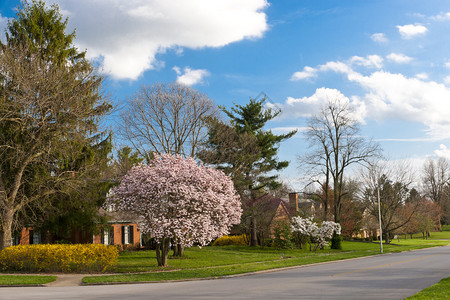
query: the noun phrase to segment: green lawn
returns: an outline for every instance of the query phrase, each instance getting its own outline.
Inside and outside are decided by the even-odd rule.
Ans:
[[[57,277],[55,276],[50,276],[28,275],[0,275],[0,286],[3,285],[39,285],[44,284],[55,281]]]
[[[285,267],[352,258],[378,254],[380,245],[376,243],[354,242],[343,241],[343,250],[334,250],[328,249],[310,252],[306,249],[300,250],[287,250],[268,248],[263,249],[240,246],[208,247],[199,248],[195,247],[186,249],[186,257],[181,259],[169,259],[169,268],[162,269],[157,267],[155,251],[148,251],[126,252],[120,255],[117,273],[127,273],[146,272],[138,274],[123,274],[99,276],[90,276],[83,278],[83,283],[126,282],[174,280],[196,278],[217,277]],[[429,247],[447,245],[450,241],[409,239],[407,240],[394,241],[392,245],[384,245],[384,253],[397,252]]]
[[[442,230],[441,232],[432,232],[430,233],[430,237],[427,238],[433,240],[440,239],[450,239],[450,225],[443,225]],[[422,233],[417,233],[413,235],[413,239],[419,239],[423,240],[423,236]],[[400,239],[404,239],[405,237],[405,235],[400,235],[399,237]],[[407,235],[407,239],[410,239],[410,235]]]
[[[415,295],[412,296],[405,299],[406,300],[430,299],[440,300],[443,299],[450,299],[450,277],[448,278],[442,279],[440,282],[434,285],[423,290]]]

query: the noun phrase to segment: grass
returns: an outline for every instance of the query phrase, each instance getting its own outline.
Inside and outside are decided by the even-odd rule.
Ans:
[[[443,299],[450,299],[450,277],[442,279],[439,283],[438,283],[430,287],[429,287],[414,295],[405,299],[409,300],[430,299],[434,299],[438,300]]]
[[[40,285],[55,281],[57,277],[55,276],[50,276],[30,275],[0,275],[0,286],[17,285]]]
[[[195,247],[187,249],[185,253],[186,257],[181,259],[170,259],[168,268],[158,268],[154,251],[126,252],[120,255],[117,272],[123,274],[84,277],[82,281],[87,284],[100,283],[178,280],[184,279],[217,277],[294,266],[373,255],[379,254],[379,244],[373,243],[343,241],[343,250],[334,250],[328,249],[311,252],[306,249],[278,249],[268,248],[264,249],[240,246],[206,247],[200,249]],[[448,245],[450,241],[409,239],[400,241],[394,240],[392,245],[384,245],[384,253],[397,252],[430,247]],[[142,272],[137,274],[124,274]]]
[[[435,240],[444,239],[450,239],[450,225],[443,225],[442,227],[442,231],[440,232],[431,232],[429,237],[427,239]],[[417,234],[413,234],[413,239],[419,239],[423,240],[423,234],[421,233],[415,233]],[[399,235],[400,240],[405,238],[405,235]],[[410,235],[407,235],[407,239],[410,239]]]

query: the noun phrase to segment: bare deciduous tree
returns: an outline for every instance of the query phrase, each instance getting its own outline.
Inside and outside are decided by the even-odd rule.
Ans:
[[[406,161],[401,161],[394,163],[380,161],[371,165],[371,166],[361,173],[362,182],[362,193],[361,198],[371,215],[378,220],[378,194],[380,198],[381,221],[383,236],[388,244],[389,243],[392,232],[406,225],[412,218],[418,206],[419,201],[406,205],[410,197],[410,188],[414,181],[414,176],[411,165]]]
[[[323,107],[318,114],[311,117],[308,121],[307,129],[305,135],[310,144],[311,152],[299,158],[301,168],[306,170],[313,180],[318,182],[323,189],[325,216],[328,214],[328,194],[331,189],[333,196],[334,216],[335,222],[340,223],[342,198],[344,192],[344,172],[352,165],[357,164],[368,165],[371,159],[380,155],[380,149],[379,145],[360,136],[360,129],[358,123],[353,114],[353,111],[346,100],[336,96],[336,98],[328,101],[327,105]]]
[[[441,157],[436,161],[430,158],[425,161],[423,168],[422,185],[422,189],[425,196],[433,201],[439,205],[443,210],[443,214],[444,222],[450,220],[450,166],[448,162],[445,158]]]
[[[180,154],[184,156],[195,157],[198,149],[207,137],[206,118],[216,116],[216,106],[210,98],[189,87],[175,83],[164,84],[160,83],[141,88],[134,98],[129,101],[129,107],[121,114],[122,122],[119,130],[122,137],[131,144],[142,157],[150,158],[152,152],[160,153]]]
[[[450,166],[448,162],[445,158],[440,157],[437,161],[430,158],[425,161],[423,168],[423,178],[422,176],[423,189],[425,196],[429,198],[440,205],[444,197],[446,196],[445,191],[447,186],[450,185]]]

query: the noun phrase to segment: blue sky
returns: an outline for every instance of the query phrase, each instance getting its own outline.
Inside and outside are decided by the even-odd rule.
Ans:
[[[265,93],[274,105],[282,109],[282,116],[267,126],[280,133],[287,128],[298,128],[300,133],[280,147],[280,158],[290,160],[292,165],[281,175],[293,184],[297,176],[296,155],[305,151],[307,145],[301,133],[307,117],[316,112],[326,99],[338,96],[346,100],[355,108],[362,127],[362,134],[379,142],[390,160],[411,159],[419,169],[426,157],[450,156],[450,2],[446,0],[358,0],[295,0],[266,1],[262,0],[132,0],[78,0],[60,0],[47,3],[58,3],[64,15],[69,17],[69,27],[77,29],[77,46],[88,51],[88,57],[102,62],[107,79],[106,90],[117,104],[124,104],[141,86],[159,82],[179,81],[207,94],[218,104],[230,107],[233,103],[246,104],[249,98]],[[14,8],[20,1],[0,0],[0,28],[5,28],[7,18],[15,16]]]

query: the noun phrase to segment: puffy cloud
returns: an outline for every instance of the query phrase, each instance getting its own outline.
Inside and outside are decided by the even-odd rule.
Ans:
[[[357,98],[349,99],[341,92],[339,90],[322,87],[317,89],[313,95],[309,97],[298,98],[288,97],[285,103],[281,104],[279,103],[275,106],[281,108],[282,113],[281,118],[288,118],[309,117],[320,112],[320,109],[326,105],[330,101],[334,101],[338,100],[347,104],[354,110],[353,117],[360,122],[364,122],[364,116],[366,115],[365,104],[361,102]]]
[[[189,67],[185,67],[182,73],[179,67],[176,66],[172,69],[178,74],[176,82],[182,84],[189,86],[204,82],[203,81],[204,77],[209,76],[210,74],[207,70],[203,69],[198,69],[194,70]]]
[[[378,69],[382,68],[383,64],[383,58],[377,55],[369,55],[365,57],[365,58],[357,56],[353,56],[350,60],[351,63],[354,64],[366,67],[373,68],[378,68]]]
[[[156,55],[171,49],[178,52],[185,47],[193,49],[208,47],[221,47],[240,40],[260,38],[268,28],[266,15],[264,11],[268,4],[267,0],[195,0],[191,1],[177,0],[94,0],[49,0],[48,4],[57,3],[69,20],[70,25],[77,29],[77,46],[81,49],[87,49],[89,58],[100,58],[103,62],[105,72],[110,73],[114,78],[123,79],[135,79],[148,69],[153,69],[157,64]]]
[[[295,72],[291,77],[291,81],[302,80],[306,79],[311,78],[317,77],[317,70],[308,66],[305,66],[303,70],[304,71]]]
[[[379,71],[367,76],[360,75],[356,76],[348,76],[349,80],[355,82],[368,91],[361,99],[368,106],[369,117],[376,119],[382,119],[386,118],[401,119],[413,122],[421,122],[428,127],[428,132],[436,139],[450,138],[450,121],[446,113],[450,110],[450,89],[444,85],[431,81],[424,81],[417,78],[409,78],[401,74],[395,74],[387,72]]]
[[[448,149],[445,145],[441,144],[440,147],[440,149],[434,151],[434,152],[437,156],[442,157],[448,159],[450,159],[450,149]]]
[[[445,66],[445,67],[450,69],[450,61],[448,61],[444,64]]]
[[[303,71],[295,72],[291,77],[291,81],[307,79],[310,78],[314,78],[318,76],[318,72],[331,71],[348,74],[354,72],[352,69],[352,65],[356,65],[365,67],[370,68],[375,68],[380,69],[383,65],[383,58],[377,55],[369,55],[365,57],[354,56],[346,62],[332,61],[314,68],[308,66],[304,67]]]
[[[385,35],[384,33],[375,33],[371,35],[371,39],[375,42],[382,43],[387,43],[389,41]]]
[[[447,115],[450,110],[450,88],[440,83],[426,79],[422,76],[414,77],[408,77],[402,74],[396,74],[384,71],[376,71],[366,75],[353,70],[350,59],[348,62],[332,61],[317,67],[321,72],[331,71],[345,75],[348,81],[358,84],[362,88],[363,94],[350,97],[352,105],[359,108],[357,115],[362,123],[364,118],[377,119],[399,119],[414,122],[420,122],[426,126],[430,139],[435,140],[450,138],[450,120]],[[290,97],[285,101],[285,111],[294,117],[307,116],[315,112],[329,96],[329,91],[339,92],[331,89],[322,88],[317,90],[313,96],[297,99]]]
[[[398,29],[400,34],[403,39],[410,39],[419,35],[421,35],[425,34],[428,30],[426,27],[420,24],[410,24],[406,25],[401,26],[401,25],[396,26]]]
[[[414,59],[410,57],[403,54],[397,53],[390,53],[386,58],[390,61],[397,63],[408,63],[412,61]]]

